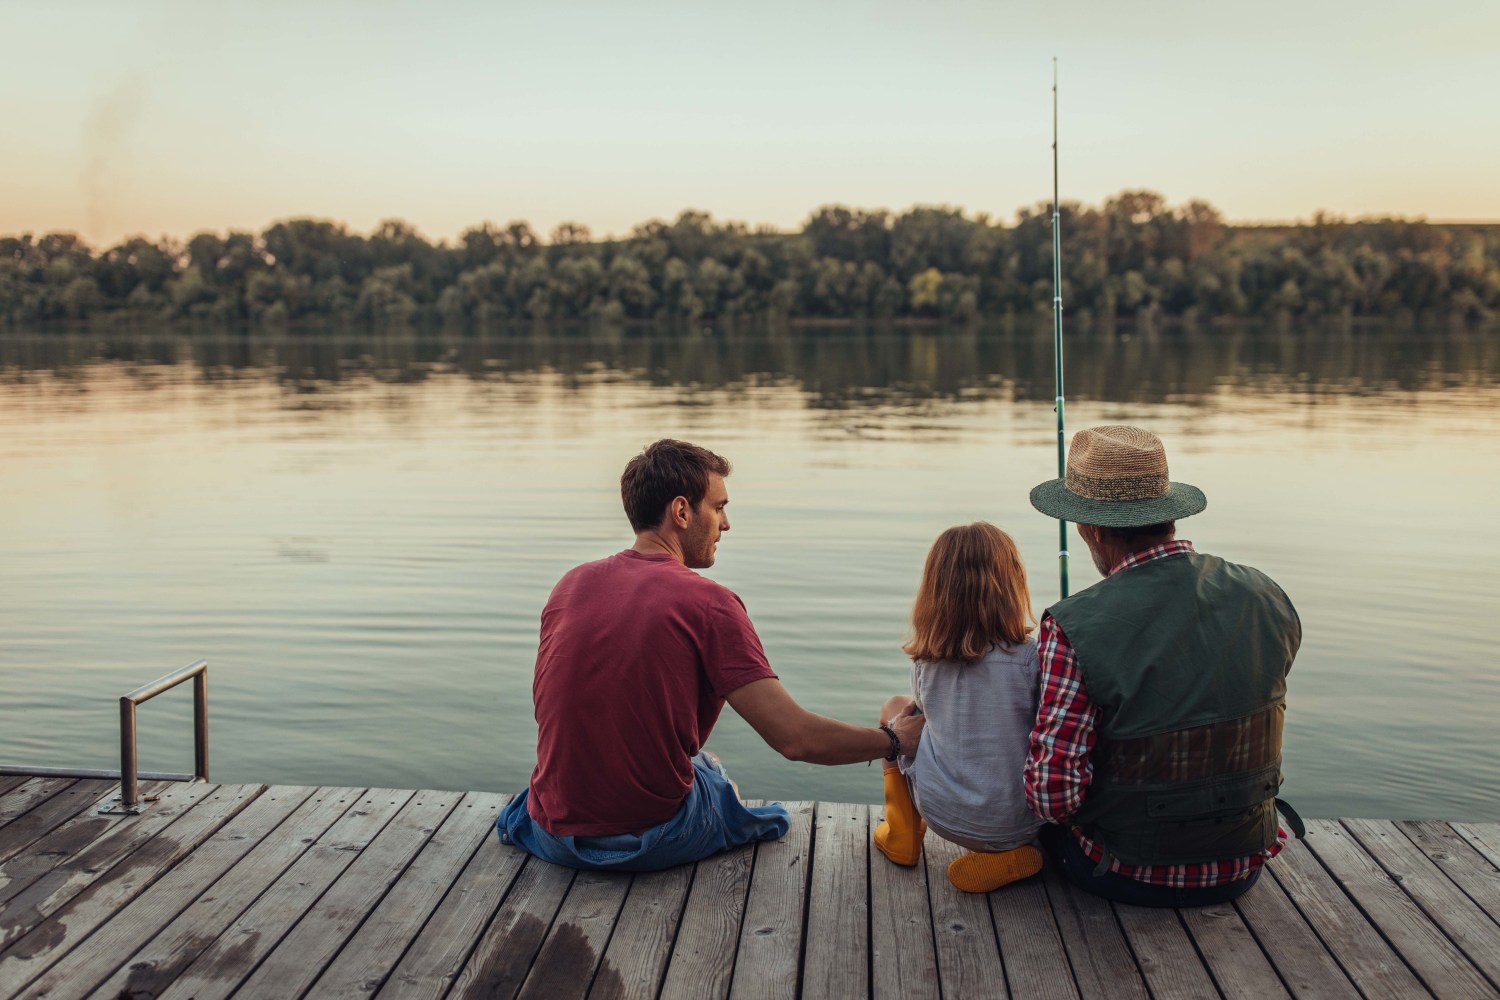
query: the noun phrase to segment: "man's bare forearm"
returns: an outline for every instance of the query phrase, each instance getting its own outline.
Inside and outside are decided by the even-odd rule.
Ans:
[[[828,765],[855,763],[886,757],[892,750],[891,738],[880,728],[857,726],[811,712],[798,705],[777,679],[755,681],[729,694],[728,702],[774,750],[791,760]],[[907,715],[892,721],[902,753],[911,755],[919,742],[923,721],[922,717]]]

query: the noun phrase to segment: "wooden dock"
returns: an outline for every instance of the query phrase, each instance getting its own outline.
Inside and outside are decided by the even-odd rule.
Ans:
[[[788,802],[794,821],[788,837],[666,872],[636,875],[580,873],[538,862],[496,842],[491,823],[506,797],[492,793],[160,783],[143,786],[156,800],[139,816],[99,815],[97,808],[118,786],[91,780],[0,778],[0,997],[547,997],[583,997],[1036,998],[1500,997],[1500,824],[1350,820],[1312,822],[1310,840],[1291,844],[1255,889],[1234,904],[1182,912],[1114,906],[1071,889],[1050,873],[981,897],[958,893],[943,874],[956,849],[928,835],[925,862],[910,870],[895,867],[868,846],[878,806]]]

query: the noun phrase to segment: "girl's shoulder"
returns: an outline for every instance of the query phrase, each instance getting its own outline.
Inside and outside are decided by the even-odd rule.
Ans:
[[[998,642],[991,646],[987,655],[994,656],[1007,660],[1026,661],[1036,658],[1038,654],[1038,644],[1035,636],[1028,636],[1023,642],[1015,643]]]

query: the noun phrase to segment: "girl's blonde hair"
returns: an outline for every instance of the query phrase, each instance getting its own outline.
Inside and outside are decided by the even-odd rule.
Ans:
[[[990,645],[1001,642],[1012,645],[1024,642],[1034,627],[1025,567],[1012,537],[989,523],[981,521],[948,529],[937,538],[928,554],[912,615],[913,638],[901,648],[915,660],[974,662],[981,658]]]

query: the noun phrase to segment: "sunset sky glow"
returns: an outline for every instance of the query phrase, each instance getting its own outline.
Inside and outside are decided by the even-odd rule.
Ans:
[[[1291,221],[1323,210],[1348,216],[1397,215],[1443,220],[1500,220],[1500,5],[1490,0],[1442,0],[1420,7],[1346,2],[1241,4],[1060,2],[851,3],[409,3],[328,1],[227,4],[0,1],[0,52],[12,84],[0,92],[0,234],[70,229],[101,246],[135,233],[184,237],[199,230],[258,230],[286,216],[330,217],[367,232],[383,218],[405,218],[430,238],[450,239],[472,224],[524,219],[542,233],[569,219],[607,236],[690,207],[749,224],[794,228],[823,203],[901,210],[916,204],[948,204],[1002,218],[1050,196],[1051,57],[1061,63],[1062,197],[1096,204],[1125,188],[1153,188],[1175,204],[1202,197],[1235,221]]]

